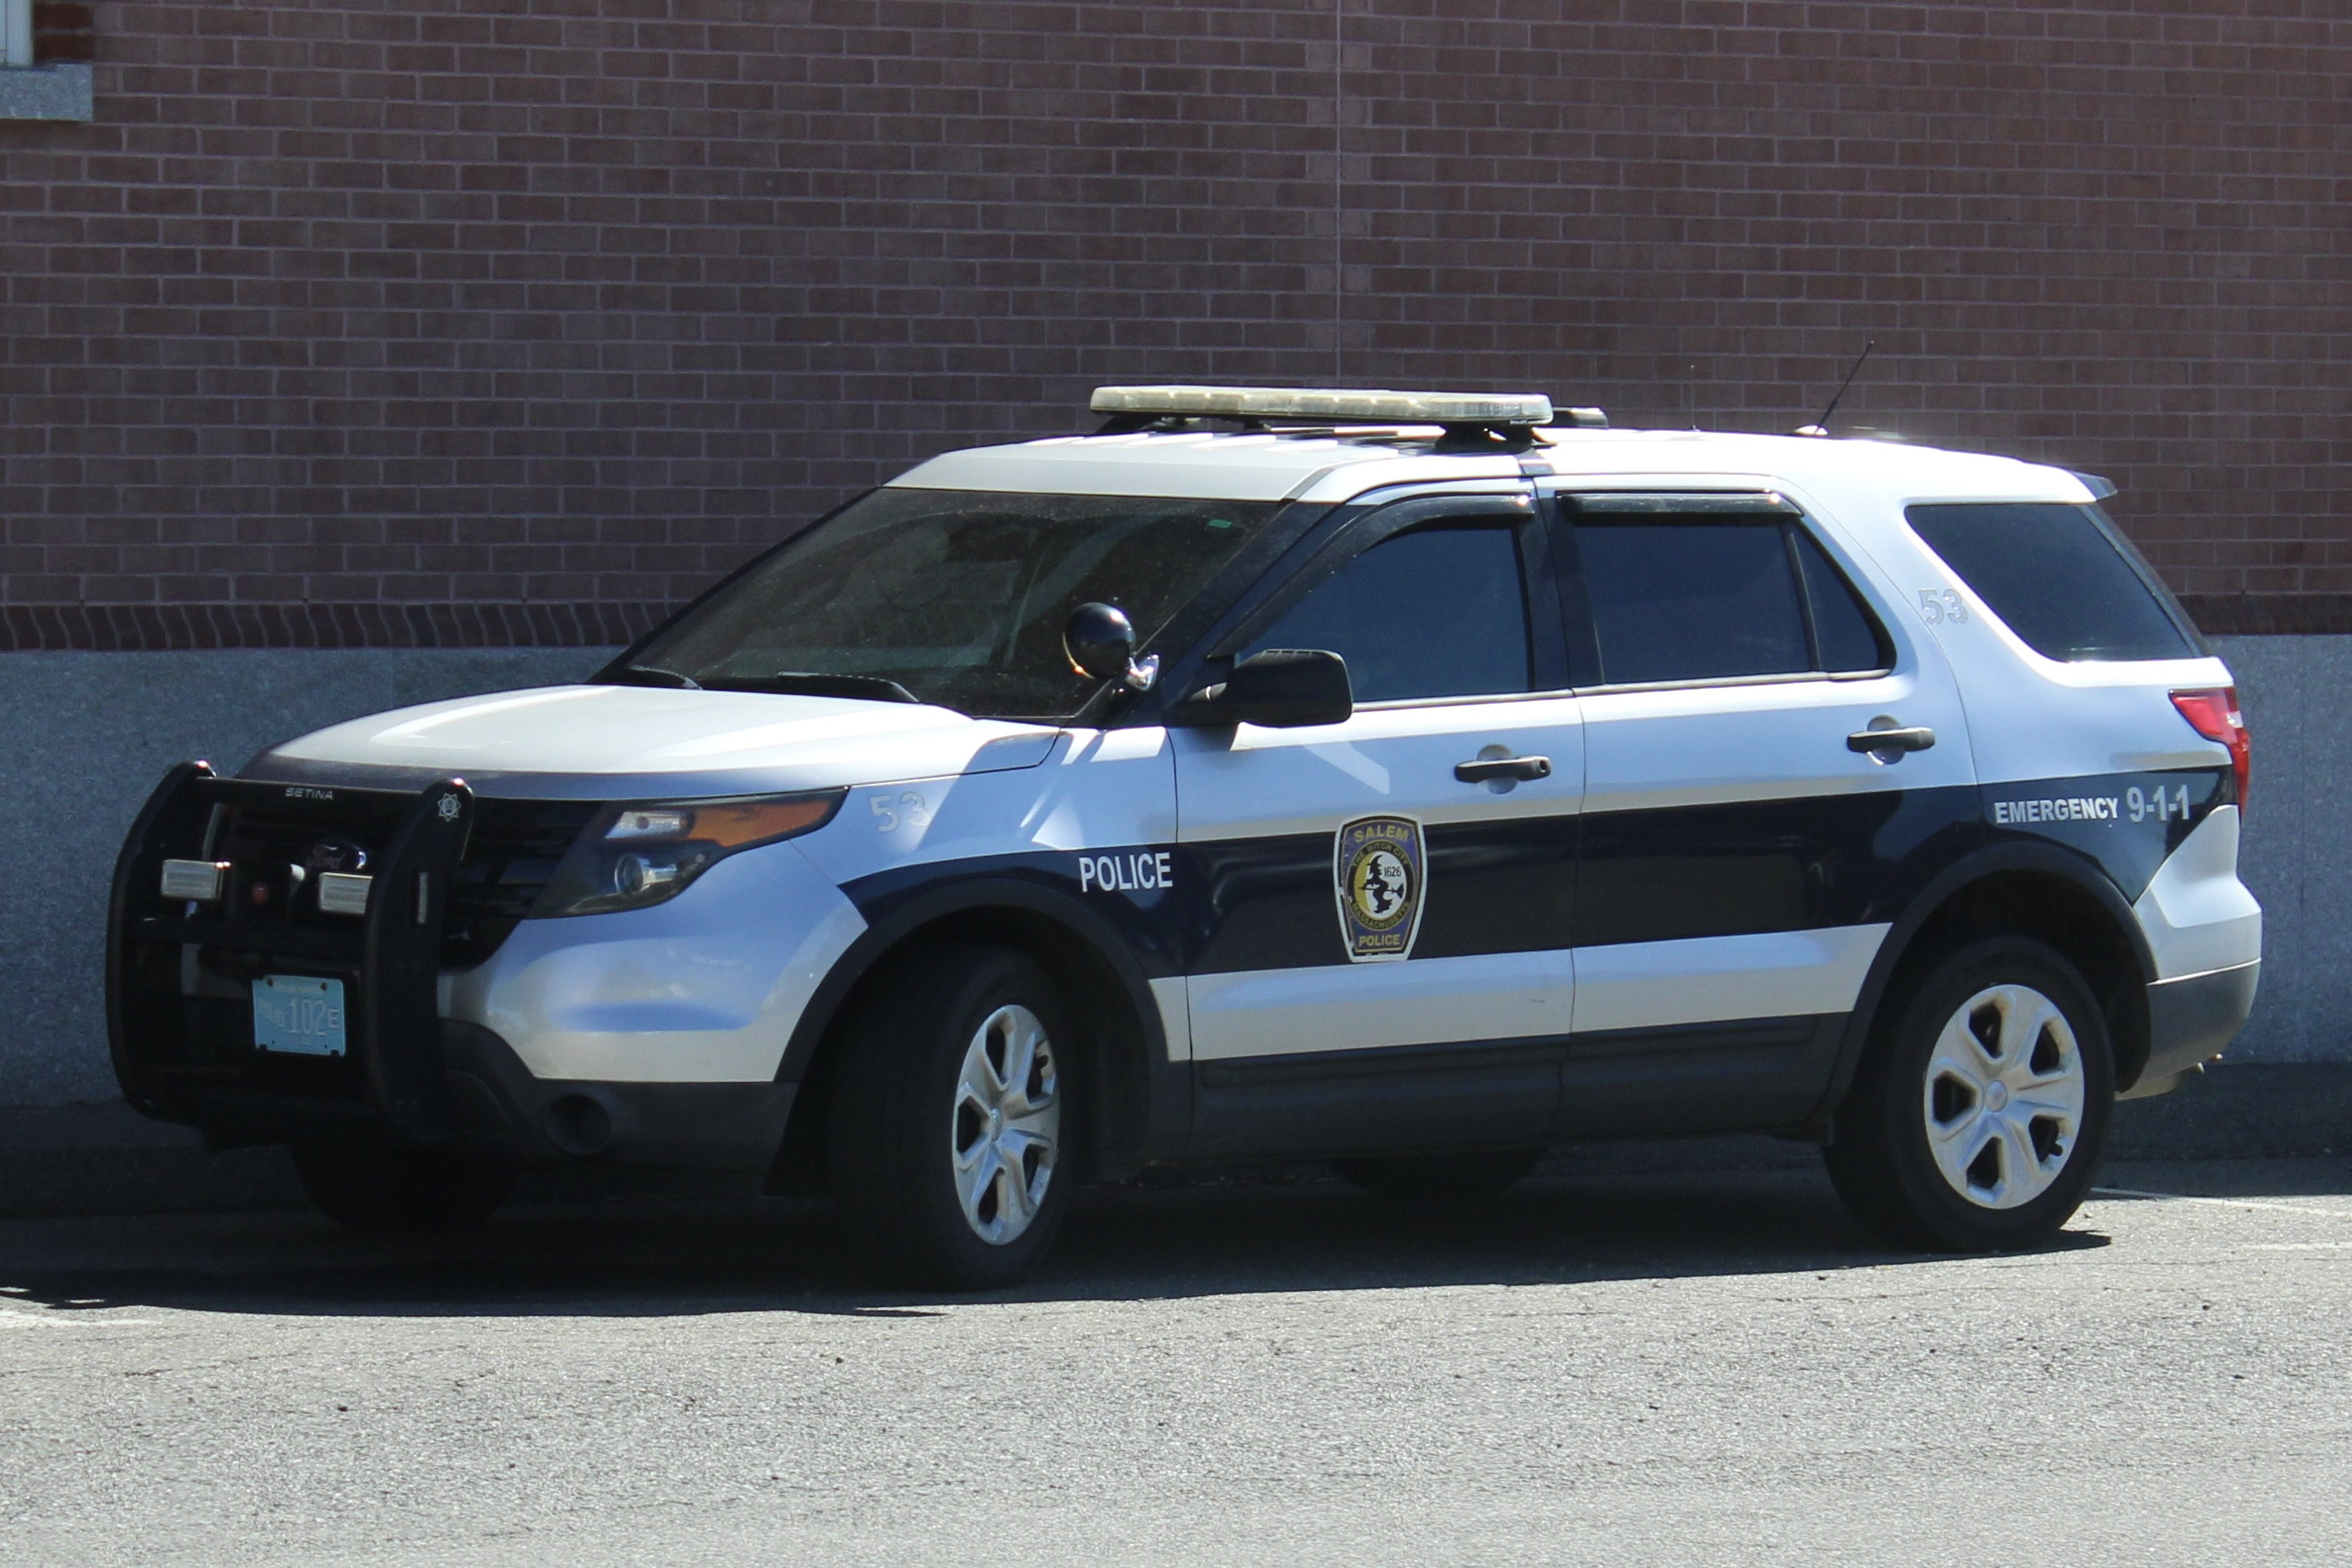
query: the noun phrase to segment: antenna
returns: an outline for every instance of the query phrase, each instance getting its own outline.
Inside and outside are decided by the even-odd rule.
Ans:
[[[1874,349],[1874,340],[1866,340],[1864,348],[1816,423],[1800,428],[1795,434],[1801,436],[1825,437],[1830,434],[1829,423],[1849,388]]]

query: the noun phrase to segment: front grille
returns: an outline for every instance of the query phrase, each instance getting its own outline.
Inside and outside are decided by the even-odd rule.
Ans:
[[[440,956],[444,967],[468,969],[489,958],[529,911],[569,846],[598,809],[594,802],[479,799],[466,852],[450,891]],[[241,923],[353,929],[352,922],[320,915],[312,903],[289,893],[287,867],[304,864],[313,846],[329,840],[346,840],[381,864],[406,803],[403,799],[343,790],[336,800],[242,803],[227,807],[213,854],[236,865],[228,894]]]
[[[465,857],[451,890],[443,948],[444,967],[467,969],[489,958],[530,909],[568,849],[599,808],[589,802],[502,800],[479,800]]]

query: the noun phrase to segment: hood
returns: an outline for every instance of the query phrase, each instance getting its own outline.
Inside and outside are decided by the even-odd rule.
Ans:
[[[575,685],[527,690],[433,703],[349,721],[271,747],[250,761],[239,776],[271,782],[415,789],[439,778],[458,777],[485,796],[542,799],[662,799],[788,791],[1034,767],[1045,760],[1060,732],[1052,727],[973,718],[937,706],[837,698],[604,685]]]

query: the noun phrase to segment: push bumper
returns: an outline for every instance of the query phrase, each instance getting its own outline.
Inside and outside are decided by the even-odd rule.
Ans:
[[[199,1127],[216,1145],[352,1140],[483,1148],[525,1166],[632,1165],[700,1171],[765,1172],[774,1158],[796,1086],[768,1082],[647,1082],[539,1078],[493,1030],[439,1016],[452,888],[476,821],[477,801],[461,780],[444,779],[417,793],[293,787],[216,778],[205,764],[183,764],[166,776],[138,819],[118,861],[110,913],[106,999],[113,1063],[126,1099],[150,1116]],[[266,974],[334,979],[343,987],[346,1048],[341,1056],[284,1054],[257,1045],[250,986]],[[322,837],[367,846],[368,894],[360,915],[327,913],[282,860],[234,855],[226,846],[255,842],[260,822],[279,848]],[[192,899],[163,892],[166,860],[222,866],[211,898]]]
[[[460,780],[440,780],[416,794],[297,789],[219,779],[203,763],[174,767],[144,806],[118,860],[110,900],[106,980],[110,1055],[126,1099],[151,1116],[208,1127],[232,1104],[247,1121],[275,1105],[280,1116],[296,1108],[322,1124],[430,1144],[450,1142],[457,1131],[438,1058],[437,977],[450,890],[475,813],[474,796]],[[363,915],[331,915],[305,894],[301,872],[280,858],[215,859],[234,822],[268,817],[293,840],[363,832],[374,844]],[[343,988],[345,1048],[341,1054],[288,1057],[256,1046],[250,984],[277,973],[332,980]],[[164,891],[166,860],[220,867],[208,893],[184,897]]]

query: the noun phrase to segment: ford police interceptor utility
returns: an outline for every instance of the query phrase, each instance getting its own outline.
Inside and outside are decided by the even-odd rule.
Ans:
[[[2228,1043],[2254,995],[2262,917],[2234,870],[2250,754],[2228,672],[2096,504],[2105,483],[2048,466],[1874,442],[1609,430],[1598,413],[1508,395],[1104,388],[1099,433],[940,455],[757,558],[584,684],[425,705],[333,727],[268,749],[231,778],[194,762],[172,770],[135,823],[113,883],[108,989],[114,1063],[132,1103],[227,1144],[287,1143],[317,1204],[361,1227],[453,1227],[488,1215],[518,1169],[691,1168],[835,1198],[848,1241],[887,1278],[966,1287],[1012,1280],[1049,1244],[1076,1181],[1235,1158],[1315,1158],[1392,1199],[1464,1200],[1512,1182],[1549,1145],[1616,1137],[1760,1130],[1818,1141],[1851,1208],[1887,1239],[1948,1249],[2022,1246],[2061,1227],[2091,1183],[2116,1097],[2164,1092]]]

